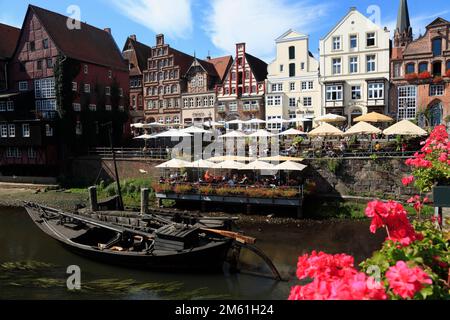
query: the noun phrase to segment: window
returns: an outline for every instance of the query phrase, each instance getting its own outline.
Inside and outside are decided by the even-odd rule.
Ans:
[[[111,94],[111,87],[107,86],[106,88],[105,86],[105,94],[108,96],[112,95]]]
[[[283,90],[283,84],[281,83],[277,83],[279,84],[272,84],[272,92],[282,92]]]
[[[434,62],[432,66],[433,76],[441,76],[442,74],[442,63],[439,61],[435,61],[437,62]]]
[[[294,46],[290,46],[289,49],[289,59],[291,60],[295,59],[295,48]]]
[[[29,147],[28,150],[28,158],[31,159],[35,159],[37,158],[37,154],[35,149],[33,147]]]
[[[109,70],[108,73],[108,78],[111,79],[112,77],[112,70]]]
[[[372,33],[367,33],[366,38],[366,45],[367,47],[371,47],[376,45],[376,37],[374,32],[370,32]]]
[[[289,107],[296,107],[296,98],[289,98]]]
[[[274,97],[272,96],[268,96],[267,99],[267,106],[273,106],[274,101]]]
[[[284,65],[280,65],[280,72],[283,72],[284,70]]]
[[[77,82],[72,82],[72,90],[73,92],[77,92],[78,90],[78,86]]]
[[[191,98],[189,100],[189,105],[192,109],[194,106],[194,100],[195,99]]]
[[[305,81],[303,82],[302,83],[302,89],[303,91],[308,90],[313,90],[314,86],[314,85],[313,81]]]
[[[48,49],[49,47],[49,43],[48,39],[44,39],[43,42],[43,47],[44,49]]]
[[[76,112],[80,112],[81,110],[81,104],[77,103],[73,103],[73,110]]]
[[[30,51],[35,51],[35,43],[36,42],[32,41],[29,43],[29,47]]]
[[[47,58],[46,60],[46,64],[47,68],[53,68],[53,62],[52,58]]]
[[[448,60],[446,64],[446,71],[449,71],[450,69],[450,60]]]
[[[19,62],[19,69],[21,72],[25,72],[26,70],[25,63],[21,62]]]
[[[178,116],[174,116],[173,121],[174,124],[180,124],[180,117]]]
[[[295,63],[291,63],[290,65],[289,63],[289,77],[295,77],[296,73],[295,67]]]
[[[366,57],[367,61],[367,72],[375,72],[376,70],[376,56],[374,55],[369,55]]]
[[[233,102],[229,104],[229,108],[230,112],[237,112],[238,110],[237,103],[235,102]]]
[[[10,112],[14,111],[14,101],[7,101],[7,111]]]
[[[333,60],[332,58],[333,74],[341,74],[341,58],[334,58]]]
[[[358,57],[350,57],[350,73],[358,73]]]
[[[423,62],[419,64],[419,74],[424,72],[428,71],[428,64],[427,62]]]
[[[89,70],[88,65],[85,64],[83,67],[84,73],[87,74],[88,74],[88,68]]]
[[[47,78],[43,79],[35,80],[35,98],[43,98],[41,99],[55,98],[56,94],[55,89],[55,82],[54,78]]]
[[[89,104],[89,110],[92,111],[96,111],[97,110],[97,106],[94,104]]]
[[[119,96],[122,97],[123,97],[124,94],[123,89],[124,88],[119,88]]]
[[[84,92],[86,93],[90,93],[90,84],[85,84],[84,87]]]
[[[201,107],[202,105],[202,99],[201,98],[197,98],[196,101],[196,105],[197,107]]]
[[[301,64],[301,70],[304,70],[305,68],[305,64],[303,61]]]
[[[15,125],[13,124],[9,124],[8,127],[8,136],[12,138],[15,137]]]
[[[281,96],[274,96],[274,105],[276,106],[280,106],[282,101],[282,100]]]
[[[368,98],[371,99],[384,99],[384,83],[369,83],[368,86]]]
[[[444,95],[444,86],[442,85],[430,85],[430,96],[440,96]]]
[[[28,124],[23,124],[22,127],[22,135],[25,139],[26,138],[30,137],[30,125]]]
[[[110,105],[105,105],[105,110],[108,111],[112,111],[112,106]],[[151,102],[150,100],[149,102]]]
[[[8,128],[6,124],[2,124],[0,125],[0,129],[1,137],[3,138],[7,138],[8,136]]]
[[[43,66],[42,61],[43,60],[38,60],[37,63],[37,70],[42,70],[42,64]]]
[[[341,85],[328,85],[330,86],[326,86],[326,100],[329,101],[342,101],[343,97],[343,86]]]
[[[396,78],[401,77],[401,68],[402,64],[398,62],[394,63],[394,77]]]
[[[6,110],[6,103],[4,101],[0,101],[0,112],[5,112]]]
[[[16,147],[11,147],[7,148],[7,158],[21,158],[21,150]]]
[[[441,56],[442,54],[442,38],[437,38],[432,40],[432,49],[433,55],[434,57]]]
[[[303,106],[306,107],[311,107],[312,105],[312,97],[304,97],[303,100]]]
[[[83,130],[82,129],[82,125],[80,121],[77,121],[76,124],[75,129],[76,135],[82,135]]]
[[[290,91],[295,91],[295,82],[291,82],[290,85]]]
[[[20,81],[19,84],[19,91],[28,91],[28,82],[26,81]]]
[[[335,37],[334,36],[332,40],[333,42],[333,49],[334,51],[339,50],[341,50],[341,37],[339,36]]]
[[[356,49],[357,47],[358,38],[357,35],[350,35],[350,49]]]
[[[398,88],[398,120],[409,119],[414,119],[416,116],[417,94],[417,86],[402,86]]]
[[[415,72],[415,65],[414,63],[410,63],[406,65],[406,71],[405,69],[406,74],[411,74]]]
[[[352,100],[360,100],[362,98],[361,87],[362,86],[358,85],[356,86],[352,86],[351,88]]]

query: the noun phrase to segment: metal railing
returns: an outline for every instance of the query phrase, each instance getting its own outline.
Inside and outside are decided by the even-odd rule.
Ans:
[[[132,159],[155,160],[168,160],[169,156],[166,148],[125,148],[114,148],[115,154],[117,159]],[[111,148],[107,147],[100,147],[98,148],[93,148],[89,150],[88,155],[92,155],[99,156],[103,158],[112,158],[112,152]]]

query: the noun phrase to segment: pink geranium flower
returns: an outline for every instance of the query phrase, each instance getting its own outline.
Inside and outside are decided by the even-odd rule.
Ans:
[[[425,273],[420,267],[409,268],[404,261],[398,261],[395,266],[389,268],[389,269],[386,273],[386,277],[388,280],[390,287],[396,295],[398,295],[404,299],[408,298],[412,299],[415,295],[417,293],[424,288],[424,285],[428,284],[428,285],[432,284],[432,281],[427,273]]]

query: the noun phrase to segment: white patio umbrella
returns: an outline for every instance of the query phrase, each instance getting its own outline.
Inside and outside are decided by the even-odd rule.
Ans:
[[[424,130],[418,126],[407,120],[403,120],[393,125],[385,130],[383,131],[384,135],[393,135],[414,136],[425,136],[429,134]]]
[[[192,136],[188,133],[186,133],[176,129],[171,129],[173,130],[166,131],[161,133],[154,136],[154,138],[165,138],[182,137],[190,137]]]
[[[187,167],[192,164],[191,163],[187,161],[179,159],[174,159],[176,158],[172,159],[171,160],[157,166],[156,167],[156,168],[173,169],[178,169]]]
[[[186,128],[180,130],[180,132],[192,134],[206,134],[211,132],[203,129],[193,126]]]
[[[255,161],[250,163],[241,168],[241,170],[254,170],[252,171],[261,170],[273,170],[275,166],[274,165],[264,161],[257,160]]]
[[[208,161],[214,162],[218,162],[231,161],[244,162],[253,160],[253,158],[251,158],[243,156],[226,155],[224,156],[218,156],[208,159]]]
[[[196,161],[195,161],[191,163],[187,166],[185,167],[190,168],[198,168],[205,169],[214,168],[216,164],[210,161],[205,160],[201,159]]]
[[[326,123],[323,123],[317,128],[307,134],[311,137],[319,137],[338,136],[343,136],[344,134],[342,131],[330,124],[325,122]]]
[[[290,123],[295,123],[302,122],[311,121],[314,119],[312,118],[302,117],[300,118],[294,118],[289,120]]]
[[[232,124],[232,125],[236,124],[240,125],[238,124],[245,124],[245,122],[239,119],[235,119],[237,120],[234,120],[226,122],[228,124]]]
[[[332,114],[326,114],[326,115],[319,117],[315,118],[315,121],[318,122],[333,123],[344,122],[348,119],[346,117],[338,115]]]
[[[143,135],[141,135],[134,138],[134,139],[138,139],[147,140],[151,139],[156,135],[145,134]]]
[[[245,122],[245,124],[265,124],[266,122],[266,121],[259,119],[255,119],[257,118],[253,119],[252,119]]]
[[[215,164],[213,168],[216,169],[223,169],[238,170],[245,166],[245,164],[238,162],[230,160],[226,160],[217,164]]]
[[[287,130],[278,134],[281,136],[293,136],[302,135],[306,135],[306,133],[296,129],[290,128],[292,129]]]
[[[130,125],[131,128],[135,128],[139,129],[144,128],[144,124],[142,123],[134,123]]]
[[[307,166],[302,164],[291,161],[287,161],[275,166],[274,169],[280,171],[302,171],[307,168]]]
[[[277,135],[272,133],[271,133],[265,130],[258,130],[258,131],[254,133],[249,135],[249,137],[256,138],[273,137]]]
[[[207,121],[203,123],[204,126],[209,127],[220,127],[224,126],[224,123],[217,122],[213,121]]]
[[[244,138],[248,136],[244,133],[240,131],[231,131],[226,134],[219,136],[219,138]]]

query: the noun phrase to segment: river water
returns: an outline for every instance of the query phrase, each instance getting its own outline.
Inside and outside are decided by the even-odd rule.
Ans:
[[[291,287],[298,283],[295,277],[296,264],[298,256],[316,249],[331,253],[346,253],[355,256],[358,263],[368,257],[379,248],[384,235],[373,236],[368,229],[369,225],[367,221],[324,221],[302,222],[292,225],[262,225],[240,226],[247,235],[255,236],[258,240],[257,244],[273,261],[282,274],[289,281],[277,282],[270,279],[247,274],[235,274],[193,275],[149,272],[122,268],[98,263],[70,253],[43,233],[36,227],[23,209],[0,208],[0,299],[194,299],[268,299],[283,300],[287,299]],[[66,286],[67,268],[70,264],[81,267],[81,291],[69,291]],[[245,265],[252,266],[252,271],[269,272],[264,264],[253,253],[242,252],[242,260]]]

